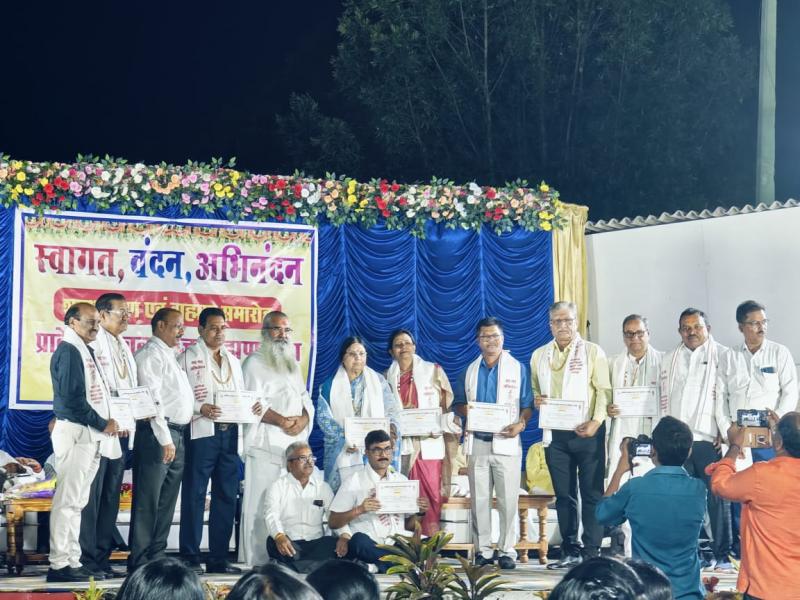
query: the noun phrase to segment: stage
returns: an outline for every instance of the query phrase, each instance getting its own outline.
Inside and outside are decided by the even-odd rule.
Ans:
[[[88,588],[88,583],[66,584],[50,584],[45,581],[46,566],[28,565],[21,576],[0,576],[0,600],[33,600],[40,598],[51,600],[74,600],[74,596],[70,591]],[[514,571],[503,571],[501,575],[508,583],[503,590],[493,595],[494,598],[523,599],[539,592],[552,590],[564,575],[565,571],[548,571],[544,566],[533,562],[526,564],[518,564]],[[735,590],[737,574],[723,574],[704,570],[703,577],[715,576],[720,580],[716,591],[728,591]],[[215,588],[232,587],[238,579],[238,575],[202,575],[202,580]],[[377,575],[382,591],[398,580],[396,576]],[[98,582],[98,587],[105,589],[117,589],[124,579],[116,579]],[[122,571],[123,565],[114,565]],[[450,563],[452,559],[444,559]]]

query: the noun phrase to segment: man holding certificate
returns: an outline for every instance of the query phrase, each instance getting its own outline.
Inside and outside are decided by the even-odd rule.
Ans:
[[[478,322],[476,329],[478,346],[481,353],[467,368],[460,378],[453,406],[455,411],[467,419],[467,433],[464,447],[468,460],[468,475],[470,488],[473,538],[476,549],[475,563],[480,566],[492,563],[494,559],[491,536],[491,512],[493,489],[496,496],[500,522],[500,533],[497,545],[498,565],[503,569],[514,569],[517,555],[515,525],[517,518],[519,489],[521,480],[522,451],[519,435],[524,430],[532,412],[532,398],[528,369],[503,349],[504,338],[502,324],[495,317],[486,317]]]
[[[343,482],[330,505],[329,527],[339,535],[335,553],[341,558],[364,561],[384,574],[391,564],[379,560],[386,553],[376,545],[394,543],[390,536],[397,534],[407,535],[414,529],[417,516],[423,516],[429,507],[428,499],[419,496],[419,486],[417,481],[410,481],[404,476],[392,470],[390,466],[394,450],[390,435],[381,429],[367,433],[364,443],[368,462]]]
[[[613,402],[608,407],[607,411],[611,421],[607,445],[607,472],[610,476],[618,464],[620,455],[620,444],[624,438],[636,438],[641,434],[650,436],[654,426],[654,421],[658,416],[658,391],[661,362],[663,354],[649,345],[649,332],[647,319],[641,315],[633,314],[624,318],[622,325],[623,341],[627,351],[612,358],[610,362],[610,372],[613,391]]]
[[[124,576],[111,568],[109,559],[116,531],[116,523],[119,509],[120,489],[124,471],[126,445],[120,440],[124,454],[114,459],[102,457],[91,488],[89,501],[82,511],[80,541],[82,553],[81,561],[85,568],[100,578],[112,578]],[[122,338],[123,332],[127,330],[129,314],[125,297],[118,293],[105,293],[96,300],[95,306],[100,316],[100,325],[96,338],[91,344],[99,367],[108,385],[111,396],[111,413],[115,416],[120,399],[118,390],[137,387],[136,363],[128,346]],[[125,420],[117,418],[123,434]],[[130,421],[131,430],[136,426]]]
[[[559,527],[562,537],[561,560],[548,565],[548,569],[569,568],[587,558],[598,557],[603,531],[595,516],[595,507],[602,496],[605,465],[605,420],[611,393],[608,362],[605,354],[600,347],[582,339],[577,329],[577,307],[573,303],[560,301],[549,307],[549,323],[554,339],[533,352],[531,360],[532,381],[536,406],[539,410],[539,425],[543,430],[543,443],[556,497],[556,507]],[[578,540],[577,481],[580,487],[583,549]]]
[[[224,346],[227,326],[224,312],[220,308],[208,307],[201,311],[198,321],[199,338],[179,356],[179,363],[187,375],[194,394],[194,410],[181,496],[180,551],[183,558],[191,567],[197,569],[200,565],[200,553],[206,492],[211,478],[211,496],[209,526],[209,557],[207,563],[207,572],[237,574],[242,571],[228,562],[229,544],[234,522],[239,479],[239,428],[236,422],[228,422],[217,401],[224,394],[236,396],[245,389],[240,362]],[[250,402],[250,415],[261,414],[261,404]]]
[[[150,560],[164,556],[184,468],[185,436],[193,414],[194,396],[186,374],[179,366],[176,354],[184,331],[182,315],[178,310],[165,307],[156,311],[151,321],[153,335],[135,355],[139,385],[149,388],[149,395],[137,395],[135,401],[143,404],[157,402],[157,417],[147,420],[137,420],[133,469],[133,483],[134,491],[131,515],[130,554],[127,567],[131,572]]]

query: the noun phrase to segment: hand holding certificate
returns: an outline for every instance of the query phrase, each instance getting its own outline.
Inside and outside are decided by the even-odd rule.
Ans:
[[[585,403],[581,401],[565,400],[553,398],[547,398],[546,403],[542,403],[539,410],[539,427],[543,429],[551,429],[572,431],[586,421],[586,410]]]
[[[135,420],[132,413],[130,403],[128,399],[120,397],[112,397],[110,400],[110,418],[115,420],[118,424],[118,429],[121,431],[135,431]]]
[[[345,438],[348,446],[353,447],[364,448],[366,435],[371,431],[376,430],[382,430],[390,434],[389,418],[356,417],[347,417],[345,420]]]
[[[158,411],[152,393],[148,387],[135,387],[137,388],[121,389],[117,390],[119,398],[129,402],[131,414],[135,420],[148,419],[158,415]]]
[[[513,420],[509,409],[509,405],[503,404],[495,404],[483,402],[468,402],[467,425],[467,430],[489,433],[499,433],[509,425]]]
[[[224,391],[217,391],[215,395],[215,406],[220,409],[221,414],[214,420],[221,423],[252,423],[261,420],[258,415],[253,413],[252,407],[256,400],[256,396],[254,392],[241,390],[226,390]]]
[[[634,387],[619,387],[613,389],[613,404],[618,407],[620,417],[658,417],[658,389],[654,386],[636,386]]]
[[[434,408],[432,409],[404,409],[400,414],[400,431],[404,437],[416,437],[414,436],[426,437],[432,434],[437,434],[441,433],[441,408]]]
[[[419,509],[417,502],[419,495],[419,482],[415,480],[408,480],[406,481],[379,481],[376,485],[376,498],[380,503],[380,509],[376,512],[379,514],[402,514],[417,513]]]

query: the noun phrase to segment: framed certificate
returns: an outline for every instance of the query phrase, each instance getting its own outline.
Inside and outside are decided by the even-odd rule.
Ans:
[[[374,430],[382,430],[390,434],[390,423],[388,418],[356,417],[347,417],[345,420],[345,437],[347,446],[365,448],[365,438],[368,433]]]
[[[379,514],[406,514],[419,512],[417,501],[419,497],[419,482],[415,480],[409,480],[405,481],[379,481],[376,485],[376,499],[380,502],[381,508],[376,512]]]
[[[400,414],[400,431],[403,437],[413,437],[415,436],[426,437],[432,434],[437,434],[441,432],[441,409],[437,407],[432,409],[404,409]]]
[[[468,407],[467,430],[489,433],[498,433],[510,424],[512,420],[510,406],[506,404],[497,404],[481,402],[469,402]]]
[[[658,389],[654,386],[635,386],[633,387],[619,387],[613,389],[613,402],[619,409],[620,412],[619,417],[657,417],[659,404]]]
[[[144,386],[135,388],[123,389],[117,389],[119,399],[125,399],[129,402],[131,414],[135,420],[147,419],[159,415],[155,401],[149,388]]]
[[[214,402],[215,406],[220,409],[222,413],[215,421],[221,423],[251,423],[259,421],[262,418],[252,412],[252,407],[257,399],[255,393],[251,391],[237,390],[216,391]]]
[[[129,400],[119,397],[112,397],[110,400],[110,417],[118,423],[119,430],[135,431],[135,420],[132,413]]]
[[[585,402],[552,398],[548,398],[546,402],[540,406],[539,413],[539,427],[543,429],[550,429],[571,431],[586,421],[586,409]]]

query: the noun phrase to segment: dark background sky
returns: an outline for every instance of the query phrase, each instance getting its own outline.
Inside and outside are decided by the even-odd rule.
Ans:
[[[290,92],[308,92],[328,109],[333,81],[329,65],[337,43],[336,23],[342,5],[336,0],[268,0],[260,2],[208,3],[66,3],[55,5],[8,3],[3,7],[0,41],[4,76],[0,94],[0,152],[27,160],[72,160],[77,153],[107,154],[149,163],[236,157],[239,167],[263,173],[291,170],[275,137],[275,115],[286,110]],[[800,0],[778,2],[777,142],[776,193],[778,201],[800,196],[800,37]],[[758,49],[760,0],[728,0],[743,45]],[[757,104],[753,101],[751,115],[755,122]],[[755,138],[751,150],[755,162]],[[718,204],[730,203],[720,196]]]

